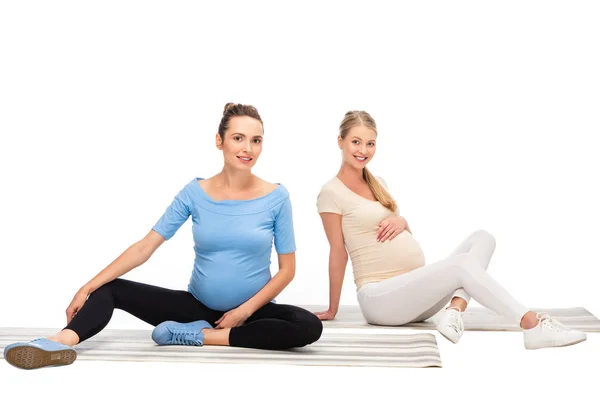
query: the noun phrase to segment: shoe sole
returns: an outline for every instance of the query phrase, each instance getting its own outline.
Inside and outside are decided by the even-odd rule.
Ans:
[[[568,343],[559,345],[554,345],[540,346],[528,347],[525,343],[525,348],[529,350],[533,350],[545,348],[560,347],[566,347],[578,344],[587,340],[587,338],[585,338],[572,342]]]
[[[77,359],[76,351],[72,350],[47,351],[33,346],[20,346],[8,350],[5,356],[7,362],[16,367],[24,369],[34,369],[48,366],[65,365],[70,365]]]

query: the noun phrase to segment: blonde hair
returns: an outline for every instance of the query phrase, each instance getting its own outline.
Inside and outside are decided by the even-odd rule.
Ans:
[[[343,141],[353,127],[364,126],[372,130],[377,134],[376,124],[373,118],[365,111],[348,111],[345,115],[339,127],[340,136]],[[363,170],[363,177],[367,183],[370,190],[378,202],[393,212],[397,212],[397,205],[395,201],[389,193],[371,173],[366,166]]]

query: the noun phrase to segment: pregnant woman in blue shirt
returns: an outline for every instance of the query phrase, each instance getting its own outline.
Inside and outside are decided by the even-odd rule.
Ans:
[[[73,346],[97,334],[108,324],[115,308],[123,310],[154,326],[152,338],[158,345],[225,345],[263,349],[286,349],[305,346],[318,340],[322,331],[322,322],[309,311],[292,305],[276,304],[273,299],[293,280],[295,272],[295,242],[291,205],[288,193],[284,186],[266,182],[250,173],[262,150],[263,124],[257,110],[252,106],[228,103],[225,108],[216,138],[216,147],[224,153],[224,167],[220,173],[208,179],[195,178],[181,189],[163,215],[144,238],[134,244],[79,290],[66,310],[67,326],[54,336],[8,345],[4,352],[5,359],[14,366],[29,369],[53,365],[69,365],[77,358]],[[118,278],[145,262],[163,242],[170,239],[191,215],[195,257],[194,267],[187,291],[167,289]],[[278,254],[278,271],[272,278],[270,271],[272,243]]]

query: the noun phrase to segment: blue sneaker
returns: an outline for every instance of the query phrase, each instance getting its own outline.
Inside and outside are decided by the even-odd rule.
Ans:
[[[34,369],[49,366],[59,366],[72,364],[76,358],[76,352],[72,347],[43,338],[39,338],[29,342],[19,342],[8,345],[4,350],[4,357],[8,363],[16,367],[26,369]]]
[[[165,321],[155,327],[152,333],[152,339],[159,345],[181,345],[202,346],[204,341],[204,335],[201,330],[207,328],[213,328],[207,321],[201,320],[195,322],[185,323],[180,323],[172,321]]]

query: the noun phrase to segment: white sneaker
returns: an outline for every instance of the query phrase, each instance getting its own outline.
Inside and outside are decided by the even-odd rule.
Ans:
[[[447,308],[438,319],[436,323],[436,327],[439,332],[447,339],[456,344],[460,339],[464,331],[464,326],[460,310],[453,308]]]
[[[524,344],[526,349],[538,349],[548,347],[559,347],[573,345],[585,341],[587,337],[585,333],[580,331],[574,330],[566,327],[559,322],[552,318],[546,313],[537,313],[537,317],[539,321],[538,325],[530,329],[524,330]]]

